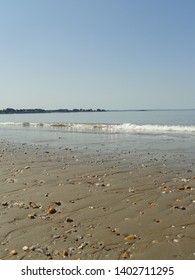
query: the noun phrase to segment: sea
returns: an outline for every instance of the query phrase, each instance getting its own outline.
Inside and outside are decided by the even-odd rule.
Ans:
[[[0,114],[0,140],[15,143],[23,143],[35,145],[40,145],[61,148],[73,148],[82,151],[95,151],[100,150],[107,153],[112,153],[117,150],[126,151],[136,150],[149,152],[156,151],[170,151],[190,153],[195,152],[195,110],[131,110],[127,111],[84,112],[55,113],[27,114]]]

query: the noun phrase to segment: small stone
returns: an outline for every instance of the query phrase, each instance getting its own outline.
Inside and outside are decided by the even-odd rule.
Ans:
[[[10,204],[7,202],[2,202],[2,204],[1,202],[2,206],[8,206]]]
[[[30,166],[26,166],[25,169],[30,169]]]
[[[41,206],[34,202],[29,202],[30,207],[34,209],[42,208],[41,207]]]
[[[31,251],[35,251],[35,250],[37,247],[37,245],[33,245],[28,249]]]
[[[55,204],[59,206],[61,205],[61,202],[60,201],[56,201]]]
[[[12,255],[17,255],[18,254],[16,250],[13,250],[9,253]]]
[[[69,218],[67,218],[66,221],[68,223],[72,223],[73,221],[73,219]]]
[[[81,245],[77,248],[79,249],[83,249],[89,244],[86,242],[85,242],[81,243]]]
[[[152,244],[158,244],[160,242],[157,240],[152,240]]]
[[[63,257],[68,257],[69,256],[69,252],[66,250],[64,250],[62,254]]]
[[[127,241],[138,239],[137,238],[137,236],[135,234],[131,234],[127,236],[123,239]]]
[[[22,249],[24,250],[22,251],[28,251],[29,249],[29,247],[28,246],[24,246]]]
[[[29,214],[28,217],[30,219],[35,219],[35,216],[37,215],[33,214]]]
[[[125,251],[122,255],[123,258],[128,258],[129,256],[129,252]]]
[[[55,208],[52,207],[48,209],[47,214],[55,214],[57,212]]]
[[[186,207],[184,206],[174,206],[175,209],[186,210]]]
[[[53,235],[54,240],[55,239],[58,239],[62,236],[58,235]]]
[[[179,241],[179,239],[173,239],[173,240],[174,243],[178,243]]]
[[[181,234],[177,234],[178,239],[179,238],[183,238],[184,236],[184,234],[180,233]]]

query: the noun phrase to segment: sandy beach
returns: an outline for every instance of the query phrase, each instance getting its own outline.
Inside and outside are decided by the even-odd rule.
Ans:
[[[13,144],[2,141],[0,151],[0,259],[7,260],[35,259],[72,260],[105,260],[130,259],[134,260],[159,259],[195,259],[195,165],[193,155],[175,151],[153,153],[145,151],[117,151],[113,154],[106,153],[102,150],[98,150],[93,153],[77,151],[68,147],[54,148],[39,145]]]

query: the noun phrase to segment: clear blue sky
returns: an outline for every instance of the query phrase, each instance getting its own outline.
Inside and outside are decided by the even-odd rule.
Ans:
[[[0,109],[9,107],[18,108],[44,108],[48,109],[67,108],[71,109],[76,108],[132,109],[167,108],[195,108],[195,0],[16,0],[0,0]]]

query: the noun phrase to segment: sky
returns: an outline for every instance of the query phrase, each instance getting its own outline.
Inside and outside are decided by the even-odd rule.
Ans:
[[[51,109],[66,108],[71,109],[75,108],[128,109],[191,109],[195,107],[195,0],[16,0],[0,0],[0,109],[10,108],[38,108]]]

